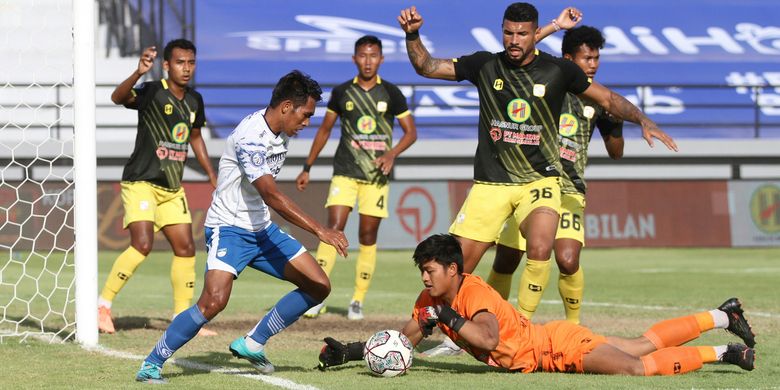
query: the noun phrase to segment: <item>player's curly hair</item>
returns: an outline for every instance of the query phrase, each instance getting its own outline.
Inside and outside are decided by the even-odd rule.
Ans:
[[[532,22],[538,26],[538,10],[531,4],[523,2],[517,2],[512,4],[511,4],[506,8],[503,19],[512,22]]]
[[[456,263],[459,274],[463,272],[463,256],[460,244],[455,237],[449,234],[435,234],[428,237],[418,244],[413,255],[413,259],[416,266],[420,269],[422,269],[423,264],[430,261],[434,261],[446,267],[453,263]]]
[[[563,37],[561,50],[563,55],[570,54],[573,58],[583,43],[592,50],[602,49],[605,43],[605,39],[602,34],[597,28],[583,25],[566,31]]]
[[[186,39],[175,39],[168,42],[165,47],[163,51],[163,61],[170,61],[174,48],[177,48],[185,50],[189,50],[193,51],[193,54],[198,54],[195,45],[190,41]]]
[[[274,88],[269,106],[273,108],[278,106],[282,102],[286,100],[291,100],[296,108],[305,104],[310,96],[316,102],[321,101],[322,90],[318,83],[308,75],[298,70],[293,70],[280,79]]]

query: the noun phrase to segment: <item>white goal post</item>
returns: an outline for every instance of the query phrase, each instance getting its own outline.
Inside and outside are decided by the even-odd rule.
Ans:
[[[0,37],[5,42],[0,48],[0,342],[33,338],[54,342],[76,341],[86,346],[97,346],[97,219],[95,113],[95,31],[97,2],[93,0],[38,0],[34,1],[0,1],[3,10],[0,14]]]

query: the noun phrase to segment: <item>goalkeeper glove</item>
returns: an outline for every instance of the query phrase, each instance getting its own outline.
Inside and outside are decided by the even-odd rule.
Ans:
[[[464,318],[448,305],[436,305],[434,306],[427,306],[419,309],[418,316],[418,324],[424,337],[430,336],[434,327],[440,322],[444,324],[455,332],[459,331],[467,320]]]
[[[326,337],[323,341],[327,344],[322,347],[319,357],[318,369],[323,371],[328,367],[344,364],[350,361],[360,360],[363,359],[363,350],[366,343],[360,342],[355,342],[347,343],[346,345],[330,337]]]

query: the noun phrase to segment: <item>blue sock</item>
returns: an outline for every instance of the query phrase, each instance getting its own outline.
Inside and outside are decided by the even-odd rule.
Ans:
[[[252,339],[261,344],[265,344],[270,337],[278,333],[299,319],[304,312],[315,305],[320,303],[299,289],[297,289],[287,294],[279,300],[275,306],[268,312],[249,334]]]
[[[208,322],[196,305],[193,306],[177,315],[173,320],[151,352],[145,360],[146,361],[162,366],[166,360],[170,358],[176,351],[189,341],[196,336],[201,327]]]

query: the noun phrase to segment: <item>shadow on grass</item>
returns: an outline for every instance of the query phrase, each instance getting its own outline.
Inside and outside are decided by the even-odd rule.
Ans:
[[[171,319],[130,316],[125,317],[118,317],[113,319],[114,324],[116,331],[124,330],[147,329],[151,329],[165,331],[171,322]]]

